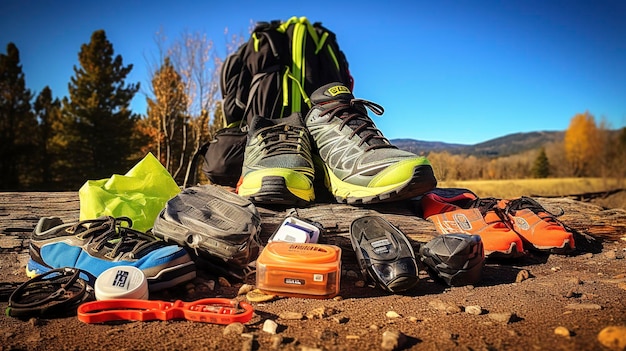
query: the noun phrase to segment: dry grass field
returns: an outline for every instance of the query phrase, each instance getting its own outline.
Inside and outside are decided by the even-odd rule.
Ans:
[[[626,208],[626,191],[611,193],[619,189],[626,189],[626,179],[584,178],[546,178],[544,179],[523,179],[501,180],[441,181],[438,187],[454,187],[470,189],[480,197],[513,198],[523,196],[551,197],[564,196],[577,196],[579,200],[592,201],[601,206],[609,208]],[[580,195],[598,192],[596,196],[585,197]]]

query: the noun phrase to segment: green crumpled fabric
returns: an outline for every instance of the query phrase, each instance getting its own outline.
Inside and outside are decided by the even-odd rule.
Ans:
[[[144,232],[153,227],[154,221],[169,200],[179,193],[180,189],[170,174],[156,158],[152,153],[148,153],[145,157],[124,175],[113,174],[111,178],[96,180],[89,180],[79,189],[80,209],[80,220],[93,219],[102,216],[111,216],[116,217],[125,216],[130,218],[133,222],[132,228]]]

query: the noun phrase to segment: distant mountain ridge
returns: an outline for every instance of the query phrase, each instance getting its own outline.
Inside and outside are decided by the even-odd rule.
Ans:
[[[565,132],[563,131],[539,131],[537,132],[515,133],[493,139],[473,145],[456,144],[441,142],[434,142],[403,138],[390,140],[390,142],[400,148],[417,154],[435,152],[442,152],[446,151],[452,154],[460,154],[487,157],[498,157],[507,156],[538,148],[550,143],[563,141]]]

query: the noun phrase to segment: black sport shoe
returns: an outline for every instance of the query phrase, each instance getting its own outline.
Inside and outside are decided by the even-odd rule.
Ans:
[[[413,249],[407,237],[397,228],[381,217],[377,216],[366,216],[355,219],[351,224],[350,229],[351,243],[356,255],[363,276],[370,279],[374,284],[389,292],[402,292],[412,288],[418,283],[418,269]]]
[[[153,236],[131,229],[132,221],[126,217],[103,217],[67,224],[57,217],[42,217],[31,236],[30,247],[30,259],[27,264],[27,274],[31,277],[48,272],[49,270],[66,267],[74,267],[91,275],[87,278],[92,284],[100,274],[109,268],[122,265],[133,266],[142,270],[146,276],[150,290],[154,291],[170,287],[194,278],[196,274],[195,265],[188,253],[181,246],[169,245]]]
[[[485,259],[483,244],[480,236],[461,233],[456,233],[452,234],[444,234],[436,237],[420,247],[419,252],[419,259],[427,268],[430,275],[434,278],[442,281],[449,286],[458,286],[474,284],[481,280]]]
[[[303,124],[301,114],[295,113],[290,116],[279,119],[269,119],[259,116],[254,117],[249,127],[248,141],[246,146],[241,179],[237,187],[238,194],[257,204],[304,206],[313,202],[315,195],[313,184],[314,176],[314,167],[311,152],[311,143],[309,134]]]
[[[327,186],[337,201],[352,204],[365,204],[406,199],[420,195],[434,188],[437,183],[431,165],[426,158],[399,149],[390,143],[376,127],[367,114],[366,107],[378,115],[383,114],[383,108],[379,105],[369,101],[354,98],[349,89],[339,83],[331,83],[320,88],[312,94],[311,100],[314,105],[305,118],[306,125],[314,141],[316,152],[323,161]]]

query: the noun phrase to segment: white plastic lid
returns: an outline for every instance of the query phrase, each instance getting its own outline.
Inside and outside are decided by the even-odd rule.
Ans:
[[[287,217],[282,223],[275,233],[269,238],[268,242],[276,241],[280,241],[298,243],[317,243],[320,230],[315,226],[297,218],[291,217]]]
[[[108,269],[98,276],[95,282],[95,295],[97,300],[122,299],[148,299],[149,293],[147,280],[143,272],[138,268],[131,266],[116,266]]]

